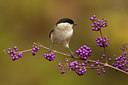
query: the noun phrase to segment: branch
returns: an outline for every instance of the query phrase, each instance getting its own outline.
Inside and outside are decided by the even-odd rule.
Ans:
[[[72,57],[71,56],[71,55],[63,53],[64,52],[60,52],[56,50],[50,50],[53,52],[64,56],[68,56],[70,58],[78,60],[83,60],[84,62],[84,60],[77,57],[76,56]],[[128,72],[126,72],[122,70],[111,65],[107,63],[100,62],[98,63],[104,66],[109,67],[124,73],[127,74],[128,74]],[[34,45],[44,49],[48,50],[49,48],[39,43],[40,44],[34,43]],[[27,49],[29,50],[23,50],[25,51],[16,52],[18,53],[23,52],[21,53],[25,52],[32,51],[32,49]],[[87,59],[86,61],[92,62],[97,60],[95,60]],[[99,67],[100,68],[103,66]],[[97,66],[96,68],[98,68]],[[87,68],[88,68],[88,67],[87,66]],[[90,68],[90,67],[89,66],[89,68]]]

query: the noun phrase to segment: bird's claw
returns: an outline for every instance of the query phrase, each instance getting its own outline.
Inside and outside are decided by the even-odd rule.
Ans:
[[[50,50],[52,49],[48,49],[48,52],[52,51]]]
[[[74,58],[74,53],[71,53],[71,57]]]

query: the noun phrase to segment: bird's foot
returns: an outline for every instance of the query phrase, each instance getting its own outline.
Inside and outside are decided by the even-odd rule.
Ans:
[[[53,42],[48,51],[49,52],[50,52],[54,44],[54,42]]]
[[[51,50],[51,48],[49,48],[48,51],[49,53]]]
[[[74,58],[74,53],[71,53],[71,57]]]

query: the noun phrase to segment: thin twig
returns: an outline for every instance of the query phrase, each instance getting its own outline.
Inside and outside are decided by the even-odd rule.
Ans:
[[[55,50],[51,50],[52,52],[66,56],[71,56],[69,55]],[[47,50],[49,49],[49,48],[45,46],[40,44],[34,43],[34,45],[36,45]]]
[[[101,29],[100,30],[100,34],[103,40],[103,35]]]
[[[108,63],[107,56],[106,50],[104,46],[104,52],[106,59],[105,58],[106,63]]]
[[[103,66],[99,66],[101,67],[86,67],[84,68],[91,69],[103,68]]]
[[[105,62],[108,63],[107,58],[106,49],[107,48],[103,47],[104,48],[104,52],[106,59],[105,57]],[[103,35],[101,29],[100,30],[100,34],[103,40]]]
[[[29,50],[25,50],[16,52],[16,53],[20,53],[32,51],[32,49],[27,49]]]
[[[113,66],[106,63],[105,66],[112,68],[119,71],[124,73],[127,74],[128,74],[128,72],[122,70]]]

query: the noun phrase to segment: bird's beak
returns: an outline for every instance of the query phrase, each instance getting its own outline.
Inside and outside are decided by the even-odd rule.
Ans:
[[[77,26],[77,24],[72,25],[75,26]]]

